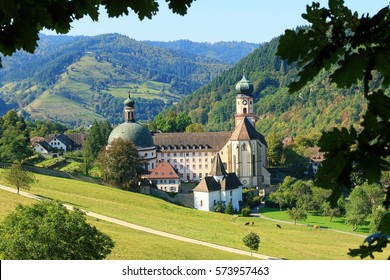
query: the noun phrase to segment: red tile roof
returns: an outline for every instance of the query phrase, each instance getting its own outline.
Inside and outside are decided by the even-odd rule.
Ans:
[[[170,163],[166,162],[160,162],[156,167],[156,168],[151,171],[149,177],[148,175],[148,179],[178,179],[179,177],[178,175]]]

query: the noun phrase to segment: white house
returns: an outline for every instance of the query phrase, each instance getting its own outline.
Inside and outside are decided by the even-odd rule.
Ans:
[[[36,142],[33,145],[33,150],[38,153],[42,155],[47,156],[51,154],[54,150],[50,144],[43,140],[44,141]]]
[[[67,136],[63,134],[57,134],[59,135],[54,135],[54,137],[50,140],[48,142],[49,145],[53,147],[53,148],[61,151],[64,153],[66,153],[68,151],[79,149],[81,146],[76,143],[73,141]]]
[[[233,207],[236,211],[240,211],[240,203],[242,200],[242,184],[235,173],[227,173],[224,167],[220,156],[217,154],[214,159],[212,168],[210,172],[210,176],[205,176],[193,191],[194,193],[194,208],[205,211],[213,211],[215,203],[222,202],[227,206],[231,200]]]

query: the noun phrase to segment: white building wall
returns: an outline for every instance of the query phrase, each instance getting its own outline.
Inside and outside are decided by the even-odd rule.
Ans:
[[[180,188],[180,183],[179,179],[156,179],[158,180],[153,180],[157,182],[156,183],[158,189],[168,192],[179,192]],[[170,181],[174,181],[174,183],[169,183]]]
[[[216,152],[214,152],[195,149],[193,150],[162,150],[158,152],[157,157],[158,162],[164,161],[165,162],[169,162],[178,172],[179,176],[183,179],[198,181],[199,179],[209,175],[210,170],[212,166],[212,160]]]
[[[225,201],[225,205],[227,206],[230,200],[232,200],[232,204],[234,209],[237,211],[239,211],[240,210],[239,201],[242,201],[242,187],[239,187],[239,188],[231,190],[225,191],[221,191],[221,201]]]
[[[151,171],[156,167],[157,157],[156,148],[154,147],[149,147],[145,148],[137,148],[137,150],[139,154],[139,156],[147,162],[145,168],[146,166],[147,171]]]
[[[33,150],[41,154],[48,154],[48,151],[44,148],[38,143],[38,144],[34,146]]]
[[[64,154],[65,153],[67,152],[67,148],[65,144],[60,141],[56,138],[52,139],[49,143],[49,145],[56,149],[63,150]]]
[[[214,192],[194,192],[194,208],[199,210],[206,211],[213,211],[214,205],[214,201],[216,202],[220,201],[220,191],[216,191]]]

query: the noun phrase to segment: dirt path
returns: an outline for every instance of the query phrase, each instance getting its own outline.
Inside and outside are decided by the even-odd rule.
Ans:
[[[251,253],[247,251],[232,248],[214,244],[189,238],[156,230],[134,224],[106,216],[93,212],[87,211],[80,209],[85,212],[87,216],[93,217],[102,220],[106,221],[123,226],[133,229],[173,239],[181,241],[195,244],[212,248],[229,252],[242,255],[251,256]],[[20,195],[31,198],[37,200],[42,200],[42,197],[24,191],[20,191]],[[279,259],[270,256],[253,253],[251,257],[262,259]],[[0,184],[0,189],[14,193],[16,193],[16,189],[11,188]],[[68,210],[73,210],[73,206],[65,204],[63,204]]]

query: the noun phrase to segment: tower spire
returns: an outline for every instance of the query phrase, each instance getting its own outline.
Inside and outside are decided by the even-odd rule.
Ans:
[[[135,122],[135,108],[134,106],[135,102],[131,99],[130,92],[129,90],[128,94],[128,98],[124,101],[124,113],[125,121],[128,122]]]

